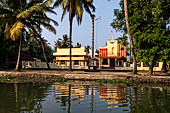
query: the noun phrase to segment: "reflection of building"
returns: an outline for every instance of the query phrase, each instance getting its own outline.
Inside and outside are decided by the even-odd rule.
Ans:
[[[85,47],[82,47],[78,48],[72,48],[72,65],[73,69],[88,69],[89,55],[88,57],[86,50],[85,52]],[[57,66],[63,69],[66,68],[70,67],[69,66],[69,59],[70,61],[69,55],[70,49],[68,48],[57,48],[55,53],[52,54],[56,57],[56,66]]]
[[[104,101],[108,102],[106,103],[110,105],[113,104],[123,103],[127,102],[126,97],[126,91],[125,87],[119,86],[121,85],[116,86],[110,85],[112,86],[107,85],[103,85],[99,87],[99,98],[104,98]],[[117,107],[119,106],[109,106],[111,107],[107,107],[110,108]]]
[[[64,84],[58,83],[60,84],[56,84],[54,85],[55,91],[55,96],[58,97],[66,96],[67,97],[70,95],[72,99],[77,100],[85,100],[83,99],[85,92],[85,87],[82,85],[77,85],[79,84],[75,85],[77,84],[72,85],[68,84]],[[72,94],[69,94],[70,93]]]
[[[126,59],[126,47],[119,44],[117,40],[108,40],[107,42],[107,46],[103,47],[100,47],[99,58],[99,68],[113,68],[114,70],[115,66],[123,66],[124,62]]]

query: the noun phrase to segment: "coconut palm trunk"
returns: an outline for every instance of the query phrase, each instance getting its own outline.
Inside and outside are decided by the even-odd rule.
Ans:
[[[94,66],[94,21],[95,15],[93,15],[91,16],[92,20],[92,66]]]
[[[72,71],[72,31],[73,17],[74,17],[73,14],[73,9],[74,11],[73,6],[73,0],[70,1],[69,15],[70,28],[70,32],[69,30],[70,34],[69,33],[70,40],[69,46],[70,50],[69,53],[70,61],[69,70]]]
[[[15,70],[18,71],[19,71],[20,67],[19,69],[20,59],[21,53],[22,41],[22,34],[19,39],[19,44],[18,55],[17,62]]]
[[[69,45],[70,51],[69,52],[70,62],[69,69],[71,72],[72,68],[72,27],[73,19],[74,18],[70,19],[70,37],[69,35],[70,39]]]
[[[20,36],[19,46],[18,55],[17,62],[15,70],[18,71],[19,71],[20,66],[19,68],[20,62],[21,51],[22,41],[22,33]],[[20,1],[20,6],[22,12],[22,4],[21,0]]]
[[[45,58],[46,64],[48,69],[51,69],[48,63],[47,56],[46,58],[45,46],[43,41],[41,37],[39,37],[42,48],[43,52],[44,60]]]
[[[50,69],[51,69],[48,63],[48,60],[46,56],[45,47],[43,40],[41,37],[40,32],[37,32],[34,28],[33,26],[30,26],[34,33],[36,33],[36,34],[40,40],[41,46],[43,51],[43,55],[46,62],[47,68]]]
[[[124,5],[125,17],[126,25],[127,29],[130,42],[132,54],[133,56],[134,67],[133,72],[135,74],[137,74],[137,65],[136,56],[133,45],[134,45],[133,40],[131,36],[130,31],[128,19],[128,11],[127,4],[127,0],[124,0]]]

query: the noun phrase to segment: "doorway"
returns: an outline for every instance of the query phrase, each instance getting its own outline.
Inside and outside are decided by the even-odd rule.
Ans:
[[[115,67],[115,59],[110,59],[110,67]]]

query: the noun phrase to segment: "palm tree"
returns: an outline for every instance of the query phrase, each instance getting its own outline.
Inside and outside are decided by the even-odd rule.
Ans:
[[[129,38],[130,42],[130,45],[132,50],[133,58],[134,66],[133,73],[136,74],[137,74],[137,65],[136,56],[133,45],[134,45],[133,40],[133,39],[130,33],[130,29],[128,19],[128,7],[127,0],[124,0],[124,6],[125,16],[126,26]]]
[[[20,55],[21,47],[21,41],[23,37],[23,33],[27,31],[28,30],[32,30],[39,38],[42,45],[44,56],[45,56],[45,53],[44,49],[45,49],[40,33],[35,29],[38,29],[39,25],[40,24],[54,33],[56,33],[56,32],[53,26],[50,25],[50,22],[53,22],[56,26],[57,24],[57,22],[48,17],[47,16],[45,12],[48,11],[53,13],[55,14],[57,13],[53,12],[51,7],[50,6],[51,2],[52,4],[52,0],[48,0],[38,5],[39,1],[29,0],[31,1],[24,0],[20,1],[20,2],[19,6],[17,5],[19,4],[15,1],[8,0],[5,2],[4,2],[1,0],[0,3],[0,20],[2,20],[3,24],[6,25],[5,30],[4,32],[7,39],[11,38],[13,40],[18,40],[16,39],[20,38],[20,44],[18,53],[18,57],[17,61],[16,70],[19,70]],[[45,57],[46,62],[48,67],[48,62],[46,58],[47,57]],[[21,7],[20,10],[16,8],[17,6],[20,7]],[[12,4],[9,2],[12,2],[13,6],[9,5]]]
[[[63,18],[67,11],[69,14],[70,30],[69,38],[70,38],[70,64],[69,69],[71,72],[72,68],[72,58],[71,60],[72,49],[71,44],[72,46],[71,42],[72,44],[72,30],[73,18],[76,16],[77,17],[78,25],[81,24],[82,20],[82,18],[84,10],[91,15],[92,15],[91,12],[91,8],[93,12],[94,10],[95,12],[95,8],[93,4],[93,0],[56,0],[54,4],[54,7],[58,7],[61,6],[63,10],[63,14],[62,15],[61,20],[63,20]]]
[[[92,21],[92,66],[94,66],[94,21],[95,15],[93,15],[95,14],[91,15]]]
[[[56,43],[55,41],[55,52],[57,47],[60,48],[68,48],[69,46],[69,39],[66,34],[64,36],[63,34],[63,39],[59,38],[58,39]]]

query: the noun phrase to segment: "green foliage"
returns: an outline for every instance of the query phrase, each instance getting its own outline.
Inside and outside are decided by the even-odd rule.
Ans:
[[[105,83],[111,83],[115,84],[116,83],[125,83],[129,85],[133,84],[132,83],[132,81],[130,80],[105,80],[101,79],[103,80],[97,80],[95,81],[102,84]]]
[[[137,57],[138,61],[143,61],[151,65],[158,61],[162,61],[164,59],[169,60],[170,56],[170,29],[169,31],[170,14],[168,13],[170,10],[170,0],[161,0],[163,1],[157,0],[128,0],[128,9],[130,29],[131,34],[134,39],[134,44],[135,52],[137,53]],[[121,0],[120,3],[120,9],[115,9],[114,12],[114,16],[115,16],[111,25],[116,31],[120,31],[123,33],[127,33],[127,31],[125,25],[124,8],[123,4],[123,0]]]
[[[52,13],[56,15],[56,12],[54,12],[52,7],[49,6],[52,2],[52,0],[6,0],[5,1],[1,0],[0,3],[0,19],[1,23],[0,28],[0,34],[2,34],[2,43],[0,43],[1,49],[0,47],[0,52],[1,54],[5,54],[4,56],[0,57],[0,61],[2,64],[8,64],[9,60],[11,63],[11,59],[10,61],[9,58],[13,53],[13,60],[16,60],[17,53],[18,45],[18,38],[22,38],[22,42],[23,42],[22,46],[24,46],[23,50],[24,50],[23,54],[27,54],[27,55],[32,57],[36,57],[40,59],[43,59],[42,52],[43,51],[38,48],[42,46],[39,42],[39,38],[41,29],[41,25],[48,29],[49,30],[54,33],[56,33],[56,32],[55,28],[50,24],[54,22],[54,26],[59,24],[57,22],[46,15],[47,12]],[[47,59],[50,59],[52,62],[53,57],[52,54],[52,50],[48,43],[44,41],[44,43],[47,55]],[[28,32],[33,34],[33,36],[27,36]],[[29,38],[33,41],[36,43],[29,41]],[[28,51],[31,50],[31,46],[33,47],[32,51]],[[11,41],[12,38],[14,42]],[[6,37],[6,41],[4,37]],[[35,38],[34,39],[34,40],[31,39]]]
[[[54,50],[56,51],[57,46],[59,48],[69,48],[69,43],[70,39],[68,37],[66,33],[64,36],[63,34],[63,39],[59,38],[58,39],[55,43]],[[79,48],[81,47],[81,44],[77,42],[77,43],[74,47]],[[73,48],[73,44],[72,46]]]
[[[59,38],[58,38],[57,42],[55,42],[54,50],[56,51],[57,46],[59,48],[69,48],[69,40],[70,40],[66,34],[64,36],[63,34],[63,39]]]
[[[91,15],[92,15],[91,12],[91,8],[93,12],[94,10],[95,12],[95,8],[93,4],[93,0],[70,0],[72,1],[68,0],[55,0],[54,7],[59,7],[60,5],[63,10],[63,14],[62,15],[61,20],[63,20],[63,18],[67,12],[69,13],[69,17],[70,19],[75,17],[76,16],[78,24],[80,24],[82,22],[82,18],[84,10]]]
[[[29,55],[31,57],[37,58],[41,60],[41,61],[45,61],[44,58],[42,48],[42,46],[39,40],[38,40],[34,37],[32,37],[32,34],[28,33],[30,34],[26,34],[26,39],[24,41],[22,46],[23,46],[22,50],[24,54]],[[53,55],[53,51],[48,42],[48,41],[43,38],[43,40],[45,47],[46,56],[48,60],[49,61],[51,61],[52,62],[54,58]]]
[[[50,81],[55,82],[66,82],[67,80],[68,79],[58,78],[51,78]]]

